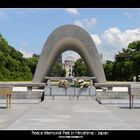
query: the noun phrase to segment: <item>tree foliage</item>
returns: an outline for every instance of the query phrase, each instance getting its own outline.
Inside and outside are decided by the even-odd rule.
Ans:
[[[136,76],[140,74],[140,41],[135,41],[131,43],[130,43],[126,49],[123,48],[122,51],[118,52],[115,56],[115,60],[114,62],[108,61],[107,61],[105,65],[104,63],[104,68],[107,80],[125,81],[132,81],[134,76]]]
[[[105,74],[108,81],[109,78],[109,80],[113,80],[112,74],[114,63],[114,62],[108,60],[107,59],[106,64],[103,65]]]
[[[63,77],[65,77],[66,74],[66,70],[61,68],[63,67],[58,63],[56,62],[51,71],[50,76]]]
[[[33,55],[31,58],[27,58],[26,61],[27,65],[30,69],[32,74],[33,77],[36,69],[36,68],[39,58],[40,57],[34,54]]]
[[[26,60],[27,59],[23,58],[23,54],[20,52],[16,50],[8,44],[8,42],[4,39],[2,35],[0,35],[0,81],[25,81],[32,80],[32,75],[31,71],[26,62]]]
[[[75,62],[74,69],[73,71],[75,76],[78,77],[84,76],[88,76],[88,71],[84,62],[81,58],[79,59]]]
[[[33,56],[29,58],[24,58],[22,53],[18,51],[9,45],[7,41],[4,39],[2,35],[0,35],[0,81],[27,81],[32,80],[32,79],[34,75],[39,58],[39,55],[35,54],[33,54]],[[53,76],[65,76],[66,72],[67,71],[63,70],[60,64],[56,63],[53,68],[50,75]]]

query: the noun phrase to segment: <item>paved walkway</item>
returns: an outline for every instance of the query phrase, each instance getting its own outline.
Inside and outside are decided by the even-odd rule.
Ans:
[[[75,99],[71,99],[70,101],[68,97],[58,97],[54,100],[53,101],[50,97],[46,97],[44,101],[40,103],[40,102],[33,100],[24,100],[24,101],[20,99],[16,100],[13,101],[12,108],[8,110],[8,109],[0,107],[0,129],[4,129],[8,130],[15,129],[29,130],[33,129],[42,130],[53,130],[58,129],[56,130],[65,129],[82,129],[86,130],[93,129],[91,130],[100,129],[104,130],[103,129],[107,130],[118,129],[122,130],[123,129],[140,129],[140,108],[132,109],[128,109],[128,104],[110,105],[103,105],[99,104],[96,100],[90,97],[86,98],[82,98],[81,96],[79,100]],[[1,103],[0,106],[2,105]]]

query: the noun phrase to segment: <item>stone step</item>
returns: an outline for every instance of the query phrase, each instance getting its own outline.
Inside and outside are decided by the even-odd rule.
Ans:
[[[74,96],[45,96],[45,100],[88,100],[95,99],[95,96],[78,96],[80,97]]]

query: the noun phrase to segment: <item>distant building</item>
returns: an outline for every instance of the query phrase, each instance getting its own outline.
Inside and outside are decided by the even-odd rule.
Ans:
[[[66,71],[66,77],[69,77],[74,76],[73,73],[73,69],[75,62],[74,58],[70,56],[66,58],[66,61],[65,59],[63,66],[62,64],[62,69],[63,67]]]

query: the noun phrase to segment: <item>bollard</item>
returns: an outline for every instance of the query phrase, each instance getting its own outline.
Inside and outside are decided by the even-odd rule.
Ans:
[[[134,107],[134,95],[132,93],[132,110]]]
[[[52,100],[55,100],[55,98],[52,94],[52,87],[50,85],[50,96],[52,96]]]
[[[50,96],[52,96],[52,87],[50,87]]]
[[[132,95],[131,90],[131,86],[128,86],[128,90],[129,98],[129,108],[132,108]]]
[[[65,88],[65,97],[67,94],[67,88]]]
[[[73,98],[74,98],[76,94],[76,90],[74,86],[74,91]]]

